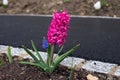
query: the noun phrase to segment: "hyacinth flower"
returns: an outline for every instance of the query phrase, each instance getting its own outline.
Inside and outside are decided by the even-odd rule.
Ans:
[[[37,49],[36,48],[36,47],[33,41],[31,41],[32,45],[33,48],[37,55],[37,56],[35,55],[28,49],[24,46],[23,47],[26,52],[33,58],[35,62],[34,63],[30,62],[19,62],[23,64],[28,64],[36,66],[45,71],[49,73],[52,73],[60,63],[62,61],[74,51],[81,45],[79,44],[77,45],[72,48],[66,52],[61,55],[54,58],[53,55],[54,57],[54,49],[55,45],[59,45],[57,46],[61,47],[59,51],[58,50],[58,54],[61,53],[61,52],[63,48],[63,46],[66,41],[67,33],[69,29],[70,15],[66,12],[68,11],[58,12],[56,11],[53,16],[52,22],[51,23],[48,29],[47,38],[46,40],[45,36],[42,41],[42,45],[43,49],[47,50],[47,59],[45,62],[44,60],[41,56]]]
[[[49,27],[47,35],[48,41],[49,44],[54,45],[58,44],[60,46],[64,45],[64,44],[66,40],[68,29],[69,29],[70,15],[66,13],[68,12],[65,11],[63,12],[58,12],[60,13],[56,12],[55,11],[54,16],[52,21]]]
[[[66,13],[68,12],[64,11],[62,12],[55,12],[51,23],[49,27],[47,35],[48,41],[48,42],[52,47],[51,54],[50,52],[51,57],[49,61],[50,61],[51,64],[52,62],[53,57],[53,53],[54,45],[56,45],[63,46],[66,40],[68,29],[69,29],[70,15]]]

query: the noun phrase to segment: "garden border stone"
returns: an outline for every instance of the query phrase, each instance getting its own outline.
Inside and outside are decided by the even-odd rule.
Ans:
[[[75,66],[75,70],[85,69],[85,70],[89,71],[102,73],[106,74],[110,74],[115,76],[120,77],[120,66],[117,64],[109,63],[98,61],[88,60],[80,58],[70,57],[67,57],[67,58],[63,60],[60,64],[69,68],[71,68],[71,66],[72,58],[74,59],[73,62],[74,62],[73,65]],[[24,51],[25,52],[26,51],[22,50],[22,48],[11,47],[11,50],[15,50],[11,52],[13,53],[12,54],[25,58],[28,58],[33,59],[28,55],[22,55]],[[7,53],[7,50],[8,46],[0,45],[0,53]],[[39,51],[43,54],[42,55],[43,58],[47,56],[46,53],[47,52],[43,52]],[[18,53],[21,52],[22,52],[22,53]],[[26,52],[25,54],[27,54]],[[43,55],[44,54],[46,55]],[[80,65],[81,64],[83,65]]]

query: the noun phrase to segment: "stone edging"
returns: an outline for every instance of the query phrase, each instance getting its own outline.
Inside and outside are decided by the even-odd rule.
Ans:
[[[116,64],[102,62],[98,61],[90,60],[86,60],[82,58],[70,57],[68,57],[64,59],[60,64],[68,67],[69,69],[72,65],[75,66],[75,70],[80,70],[82,68],[86,70],[96,72],[108,74],[114,75],[120,77],[120,65]],[[15,55],[25,58],[32,58],[23,50],[25,49],[19,48],[11,47],[12,55],[14,56]],[[7,53],[7,47],[9,46],[0,45],[0,53]],[[40,52],[43,59],[46,60],[46,57],[48,55],[44,52]]]

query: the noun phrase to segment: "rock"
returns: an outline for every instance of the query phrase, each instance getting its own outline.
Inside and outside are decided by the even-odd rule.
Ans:
[[[49,10],[50,9],[55,5],[55,2],[52,2],[47,5]],[[45,3],[44,6],[46,6]]]
[[[57,1],[58,6],[59,5],[63,4],[63,1],[59,0],[60,1]]]
[[[3,0],[3,5],[8,5],[8,0]]]
[[[28,9],[25,11],[28,13],[30,13],[30,10]]]
[[[94,5],[95,10],[97,10],[101,9],[101,2],[99,1],[97,1]]]
[[[114,15],[113,14],[113,18],[116,18],[118,16]]]
[[[87,80],[99,80],[99,78],[90,74],[87,75]]]

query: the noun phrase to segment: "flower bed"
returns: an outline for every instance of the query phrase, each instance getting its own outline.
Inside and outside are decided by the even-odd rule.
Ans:
[[[51,74],[45,73],[47,72],[40,71],[37,67],[28,65],[24,65],[19,63],[21,60],[24,61],[28,61],[33,62],[33,60],[27,58],[25,59],[21,57],[17,56],[14,56],[13,59],[14,60],[12,64],[9,63],[6,54],[2,53],[0,53],[0,60],[1,58],[4,59],[4,63],[1,67],[0,65],[0,80],[9,80],[13,79],[18,80],[50,80],[48,79],[55,80],[68,80],[70,76],[71,71],[72,70],[67,68],[67,67],[59,65],[57,69]],[[100,78],[98,79],[101,80],[119,80],[119,78],[118,77],[106,74],[94,72],[92,72],[82,69],[81,69],[78,71],[74,70],[72,74],[72,78],[70,79],[75,80],[87,80],[88,75],[92,75],[91,80],[93,79],[95,80],[94,77]]]
[[[7,7],[1,6],[0,9],[0,13],[5,14],[35,14],[33,15],[38,14],[52,14],[56,8],[56,10],[62,10],[66,9],[68,10],[70,14],[74,15],[87,16],[107,16],[116,17],[120,17],[120,5],[119,7],[120,1],[118,0],[100,0],[98,1],[107,1],[107,3],[104,2],[104,3],[101,9],[96,11],[93,6],[94,6],[94,5],[98,0],[85,0],[86,1],[82,0],[54,0],[56,1],[52,0],[51,1],[49,0],[33,0],[35,1],[31,0],[9,0],[9,3]]]

